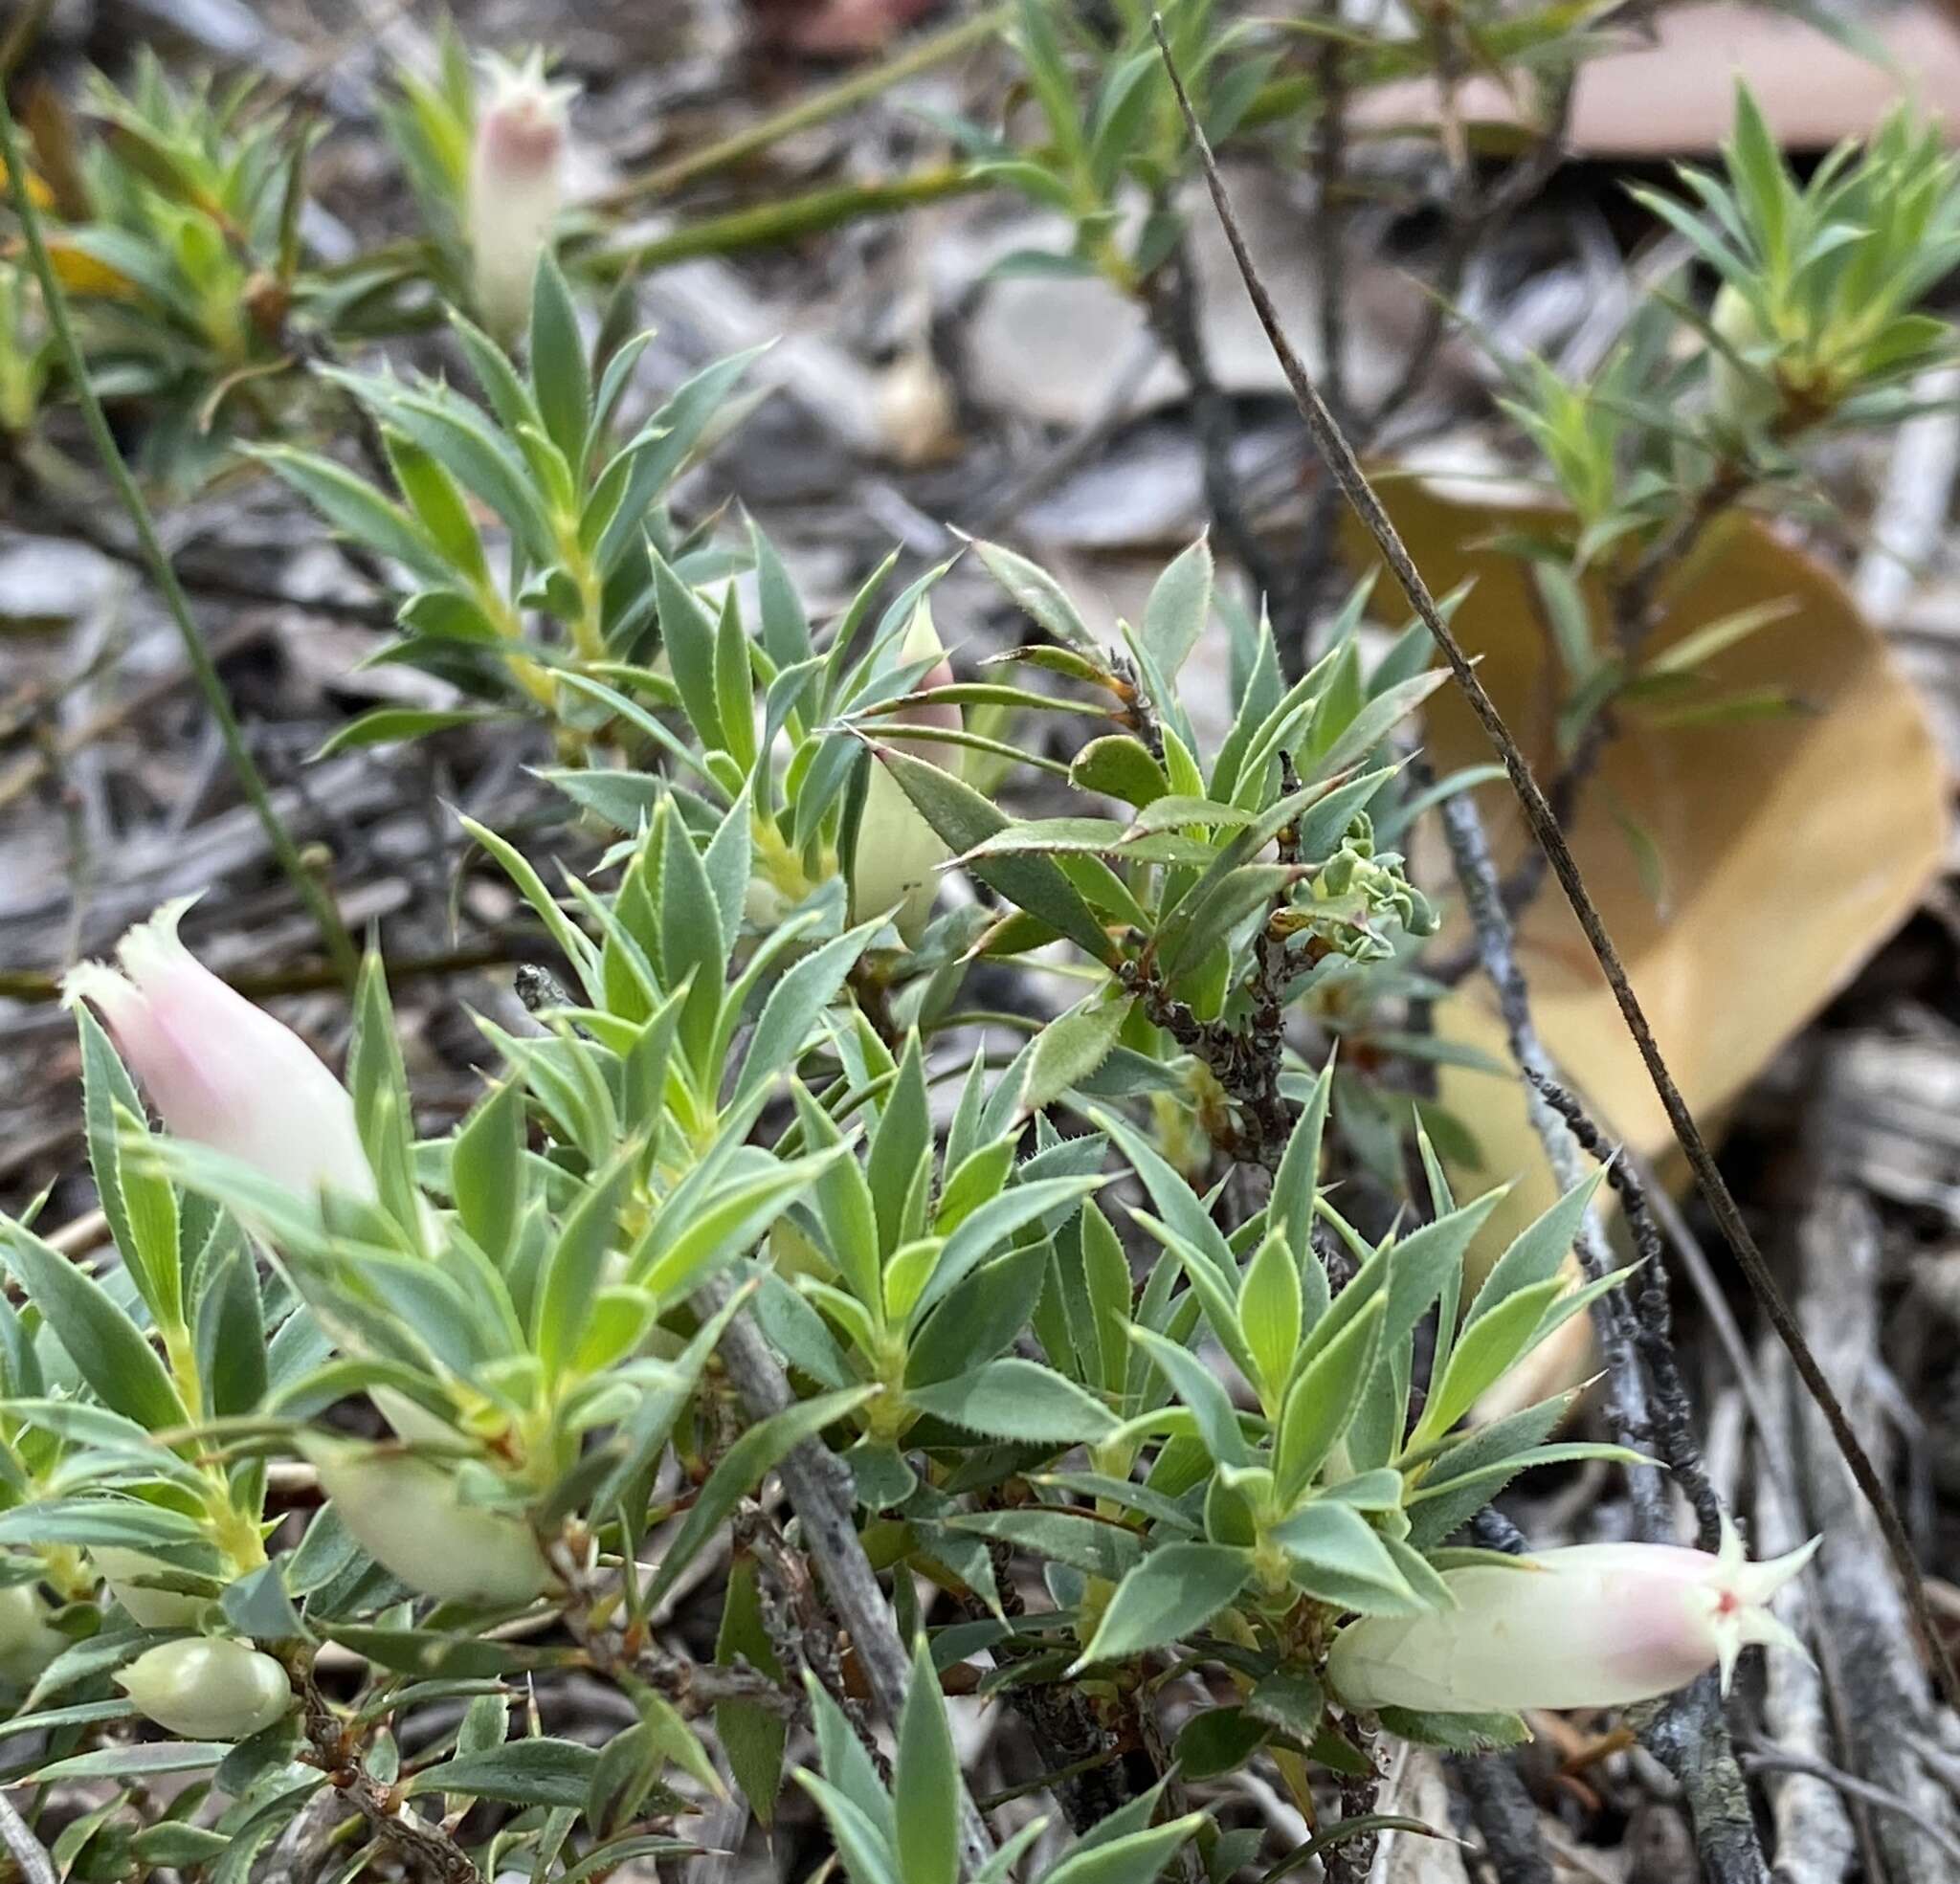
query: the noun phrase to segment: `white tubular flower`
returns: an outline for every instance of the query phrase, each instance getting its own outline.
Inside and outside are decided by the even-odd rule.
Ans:
[[[123,1056],[172,1134],[230,1155],[300,1195],[315,1195],[323,1186],[370,1200],[376,1192],[347,1092],[300,1036],[204,968],[178,941],[177,925],[190,898],[165,903],[147,922],[132,928],[117,945],[120,971],[99,962],[80,964],[63,980],[63,1002],[89,1001],[98,1008]]]
[[[1349,1706],[1457,1713],[1619,1706],[1667,1694],[1719,1666],[1726,1690],[1741,1649],[1754,1642],[1802,1650],[1800,1643],[1768,1607],[1774,1593],[1809,1562],[1818,1540],[1771,1562],[1749,1563],[1733,1527],[1726,1524],[1720,1553],[1644,1543],[1599,1544],[1549,1550],[1520,1560],[1517,1567],[1473,1566],[1445,1574],[1456,1607],[1412,1618],[1368,1618],[1349,1625],[1335,1641],[1326,1671],[1335,1692]]]
[[[915,944],[927,923],[937,892],[939,868],[952,854],[884,765],[873,757],[850,870],[851,920],[855,924],[888,911],[906,944]],[[949,685],[954,677],[926,604],[919,605],[898,656],[903,665],[938,655],[914,689],[920,691]],[[964,716],[955,704],[926,704],[888,716],[888,722],[951,731],[961,730]],[[949,743],[906,739],[895,743],[902,752],[951,771],[957,767],[959,748]]]
[[[488,1607],[518,1606],[540,1593],[550,1581],[550,1569],[528,1524],[506,1513],[461,1501],[452,1474],[430,1460],[321,1434],[306,1434],[298,1442],[347,1529],[374,1560],[411,1588],[440,1599]]]
[[[264,1731],[286,1715],[293,1698],[288,1676],[278,1661],[241,1642],[226,1639],[192,1639],[169,1642],[151,1649],[114,1675],[139,1712],[169,1732],[192,1740],[239,1740]]]
[[[487,94],[479,100],[472,157],[467,215],[477,308],[490,331],[506,340],[522,333],[528,316],[534,273],[562,206],[568,130],[568,104],[579,90],[574,83],[546,81],[541,53],[533,52],[520,66],[488,55],[482,62]]]

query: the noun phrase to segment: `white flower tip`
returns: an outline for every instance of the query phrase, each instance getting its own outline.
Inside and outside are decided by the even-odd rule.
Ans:
[[[1725,1513],[1717,1576],[1710,1592],[1713,1605],[1712,1626],[1717,1649],[1723,1693],[1727,1693],[1742,1648],[1754,1644],[1789,1649],[1810,1659],[1805,1644],[1769,1607],[1777,1592],[1804,1569],[1822,1543],[1819,1536],[1776,1558],[1751,1563],[1746,1557],[1740,1534]]]
[[[1756,1603],[1767,1604],[1782,1586],[1791,1581],[1806,1567],[1821,1546],[1822,1539],[1819,1535],[1779,1557],[1748,1565],[1745,1579],[1750,1598]]]
[[[916,607],[900,651],[900,659],[906,664],[928,658],[945,660],[946,651],[937,631],[928,601],[922,599]]]
[[[92,1002],[106,1013],[112,1012],[117,1004],[133,996],[134,990],[122,974],[106,963],[88,960],[70,968],[61,980],[59,991],[60,1004],[70,1009],[84,1002]]]
[[[59,992],[62,1005],[71,1008],[83,1000],[91,1001],[114,1022],[118,1011],[139,992],[145,976],[164,964],[190,959],[176,933],[183,916],[198,899],[195,895],[164,901],[145,921],[134,925],[117,942],[115,952],[120,968],[100,961],[89,961],[77,964],[64,975]]]
[[[160,904],[147,920],[132,926],[117,943],[116,954],[124,974],[140,986],[147,974],[190,959],[177,933],[182,918],[199,898],[195,895],[174,898]]]
[[[494,53],[481,54],[479,63],[489,93],[483,102],[485,111],[492,113],[516,109],[529,111],[562,123],[571,101],[579,95],[581,88],[577,80],[551,80],[546,78],[544,50],[535,46],[520,60],[512,60]]]

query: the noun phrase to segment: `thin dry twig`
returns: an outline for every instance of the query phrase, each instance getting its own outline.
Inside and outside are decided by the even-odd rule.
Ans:
[[[1551,1075],[1550,1062],[1535,1029],[1486,837],[1470,795],[1458,793],[1442,805],[1443,828],[1473,920],[1483,964],[1497,991],[1514,1059],[1526,1080],[1527,1109],[1558,1185],[1569,1190],[1583,1174],[1582,1152],[1599,1158],[1607,1149],[1594,1124]],[[1673,1362],[1663,1301],[1645,1295],[1630,1303],[1621,1292],[1607,1292],[1594,1307],[1608,1363],[1610,1418],[1622,1444],[1654,1450],[1674,1472],[1699,1514],[1704,1545],[1712,1547],[1720,1531],[1721,1512],[1700,1456],[1685,1389]],[[1713,1884],[1760,1884],[1768,1875],[1742,1773],[1733,1753],[1717,1691],[1704,1681],[1644,1711],[1641,1739],[1681,1782],[1704,1868]],[[1653,1468],[1636,1467],[1628,1474],[1638,1534],[1655,1542],[1675,1541],[1674,1517],[1665,1487]],[[1612,1259],[1598,1224],[1589,1216],[1580,1226],[1575,1251],[1590,1280],[1605,1274]],[[1478,1540],[1508,1550],[1522,1547],[1523,1540],[1493,1511],[1483,1513]]]
[[[1851,1797],[1897,1814],[1910,1822],[1956,1866],[1960,1868],[1960,1842],[1910,1802],[1891,1789],[1844,1771],[1824,1761],[1762,1741],[1743,1757],[1748,1770],[1799,1774],[1825,1782]]]
[[[1563,832],[1523,752],[1437,603],[1281,325],[1276,309],[1250,255],[1212,150],[1174,64],[1159,17],[1153,21],[1159,46],[1239,273],[1323,460],[1370,535],[1398,585],[1442,653],[1505,769],[1538,843],[1544,848],[1615,997],[1688,1163],[1731,1251],[1880,1523],[1921,1641],[1949,1702],[1960,1707],[1960,1673],[1937,1629],[1904,1523],[1771,1271],[1656,1041],[1652,1028]]]
[[[847,1467],[818,1440],[806,1440],[787,1453],[777,1471],[801,1525],[801,1542],[817,1567],[831,1600],[847,1630],[881,1712],[895,1724],[900,1718],[910,1679],[910,1663],[891,1608],[866,1555],[854,1523],[854,1497]],[[720,1350],[729,1376],[753,1418],[763,1420],[786,1409],[792,1400],[788,1379],[767,1341],[745,1310],[731,1320]],[[963,1863],[969,1873],[981,1870],[991,1853],[991,1841],[983,1821],[963,1787],[960,1829]],[[710,1312],[724,1305],[734,1287],[726,1276],[706,1283],[700,1297]]]
[[[329,893],[306,864],[274,807],[264,780],[247,745],[226,690],[141,492],[129,471],[96,393],[69,317],[66,299],[46,244],[40,214],[32,200],[12,111],[0,91],[0,160],[42,298],[46,319],[95,450],[131,522],[152,578],[180,634],[189,662],[219,731],[240,788],[259,817],[279,864],[319,926],[326,954],[350,990],[358,975],[359,956]]]
[[[868,70],[823,88],[741,130],[626,180],[595,198],[594,207],[603,211],[622,211],[645,199],[671,195],[682,186],[753,157],[791,135],[822,123],[869,101],[907,78],[921,75],[988,41],[1007,25],[1013,9],[997,4],[925,37]]]
[[[4,1795],[0,1793],[0,1840],[25,1884],[57,1884],[57,1874],[48,1852]]]
[[[299,1697],[303,1726],[313,1761],[326,1773],[331,1785],[352,1804],[411,1873],[434,1880],[434,1884],[481,1884],[481,1874],[468,1853],[441,1826],[421,1817],[391,1789],[382,1785],[361,1764],[359,1741],[331,1708],[314,1677],[312,1653],[302,1645],[296,1644],[282,1657]]]

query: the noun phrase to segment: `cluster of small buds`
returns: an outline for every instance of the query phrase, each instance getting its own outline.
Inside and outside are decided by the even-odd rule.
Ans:
[[[1771,1561],[1751,1563],[1733,1526],[1726,1525],[1720,1552],[1637,1542],[1594,1544],[1549,1550],[1505,1564],[1475,1565],[1445,1574],[1454,1606],[1411,1618],[1369,1618],[1348,1625],[1335,1641],[1326,1671],[1335,1692],[1350,1706],[1451,1713],[1615,1707],[1666,1695],[1719,1666],[1726,1690],[1741,1649],[1755,1642],[1803,1650],[1770,1607],[1775,1593],[1806,1565],[1818,1540]]]
[[[1404,856],[1398,852],[1376,852],[1372,822],[1366,812],[1357,814],[1343,836],[1341,847],[1295,891],[1295,902],[1274,918],[1275,932],[1283,935],[1309,929],[1325,938],[1330,949],[1361,962],[1388,959],[1395,952],[1389,928],[1418,938],[1435,934],[1439,922],[1434,904],[1407,876]]]

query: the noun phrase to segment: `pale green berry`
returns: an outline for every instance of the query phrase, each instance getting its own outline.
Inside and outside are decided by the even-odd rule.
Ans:
[[[166,1643],[146,1651],[114,1676],[141,1714],[167,1731],[190,1740],[239,1740],[262,1732],[284,1717],[293,1700],[288,1676],[278,1661],[239,1641],[198,1637]]]
[[[453,1473],[433,1462],[390,1450],[317,1434],[302,1436],[301,1446],[347,1530],[376,1561],[411,1588],[441,1599],[489,1607],[521,1604],[539,1594],[550,1580],[549,1567],[529,1526],[516,1517],[460,1500]]]

